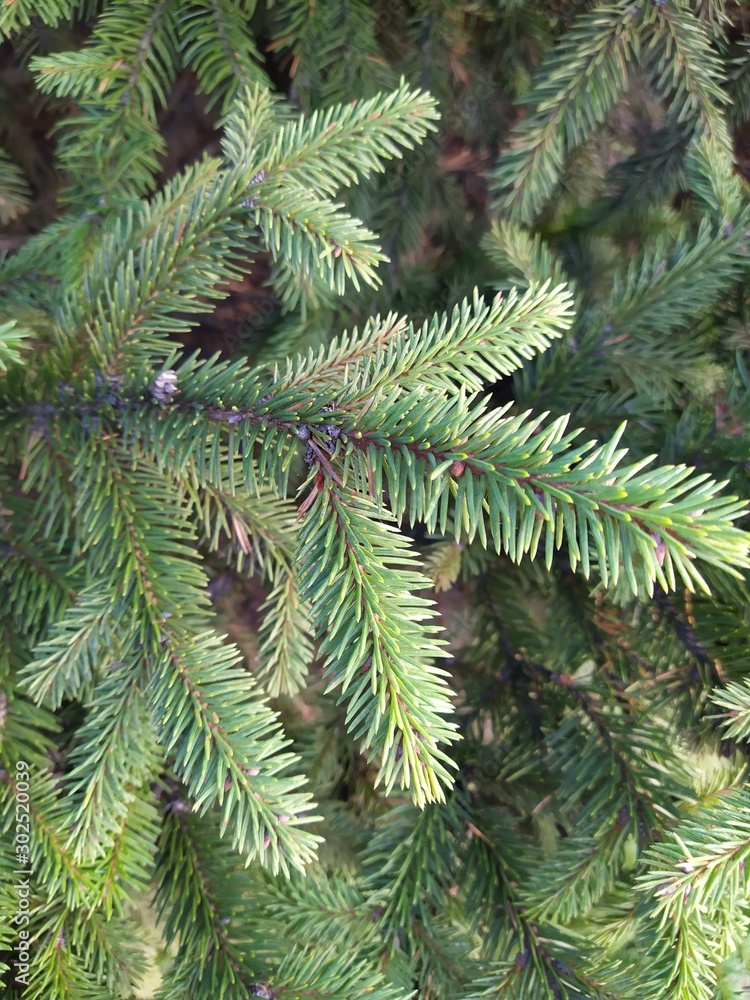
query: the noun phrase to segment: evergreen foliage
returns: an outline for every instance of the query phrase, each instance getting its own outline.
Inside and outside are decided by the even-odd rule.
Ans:
[[[134,999],[443,1000],[711,1000],[742,995],[748,934],[750,565],[747,524],[750,405],[747,185],[737,164],[750,111],[747,10],[731,0],[588,3],[317,0],[11,1],[0,12],[5,58],[18,80],[0,112],[0,589],[4,622],[0,647],[0,983],[10,1000]],[[249,284],[271,305],[217,354],[206,323]],[[187,157],[170,148],[181,99],[214,129]],[[52,138],[26,132],[19,110],[33,100]],[[29,896],[19,896],[18,869],[31,870]],[[54,146],[56,180],[39,165]]]

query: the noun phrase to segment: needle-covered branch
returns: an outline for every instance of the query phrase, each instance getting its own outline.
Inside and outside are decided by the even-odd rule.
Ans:
[[[586,577],[595,568],[605,584],[616,584],[622,574],[633,593],[651,593],[656,582],[665,589],[675,589],[678,579],[689,589],[708,587],[694,560],[702,559],[731,573],[748,564],[748,535],[731,524],[747,510],[744,502],[720,494],[721,487],[706,474],[694,475],[688,467],[666,467],[645,472],[649,459],[622,467],[627,450],[618,446],[624,427],[606,444],[573,444],[580,431],[567,431],[567,418],[560,418],[544,428],[539,417],[505,415],[502,410],[485,411],[466,397],[434,403],[423,392],[404,397],[384,393],[346,425],[346,471],[354,473],[353,488],[370,487],[377,498],[386,484],[393,512],[445,532],[451,514],[456,538],[478,539],[517,560],[527,553],[533,558],[542,545],[548,567],[555,551],[565,544],[572,567],[579,566]]]
[[[444,798],[444,786],[450,783],[451,758],[439,747],[455,741],[455,725],[442,717],[451,712],[451,693],[443,679],[447,674],[431,661],[446,654],[436,635],[441,629],[430,621],[435,618],[432,602],[414,593],[431,585],[419,572],[407,542],[371,503],[326,480],[303,523],[298,554],[301,594],[311,605],[314,630],[321,639],[319,653],[325,657],[325,675],[330,689],[339,690],[348,703],[347,725],[371,757],[378,757],[378,779],[384,782],[387,791],[398,785],[409,788],[419,804]]]
[[[152,723],[168,754],[174,754],[174,768],[189,790],[197,812],[204,813],[215,804],[221,808],[221,832],[227,832],[235,849],[251,860],[256,858],[276,871],[303,867],[313,858],[319,838],[303,828],[313,821],[311,794],[298,791],[305,778],[290,773],[296,759],[287,749],[276,714],[267,706],[247,673],[236,666],[241,654],[224,643],[220,635],[209,631],[190,637],[172,637],[153,671],[146,693]]]

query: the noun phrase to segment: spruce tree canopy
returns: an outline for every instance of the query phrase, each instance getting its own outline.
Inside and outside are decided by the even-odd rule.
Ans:
[[[9,0],[0,10],[0,516],[0,870],[0,982],[9,1000],[248,1000],[495,1000],[712,1000],[743,995],[750,914],[749,660],[750,300],[748,293],[750,71],[747,6],[730,0],[583,3],[365,0]]]

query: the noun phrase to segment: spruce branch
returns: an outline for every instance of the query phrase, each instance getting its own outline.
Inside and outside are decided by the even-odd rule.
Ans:
[[[451,796],[445,804],[428,806],[418,812],[412,805],[396,806],[379,823],[375,833],[363,853],[363,867],[372,905],[377,907],[379,928],[390,943],[416,919],[428,921],[431,914],[440,910],[447,892],[458,876],[457,842],[465,832],[467,817],[459,796]]]
[[[412,89],[402,80],[400,86],[389,93],[346,105],[338,104],[286,125],[268,152],[265,170],[270,179],[279,174],[311,187],[319,196],[332,197],[343,186],[357,183],[371,174],[384,171],[384,160],[403,156],[403,149],[410,149],[423,140],[428,131],[434,131],[438,117],[435,100],[426,92]]]
[[[685,819],[646,855],[646,871],[638,879],[638,886],[645,903],[641,926],[648,933],[650,961],[641,974],[642,988],[654,990],[669,1000],[708,1000],[715,995],[718,964],[736,949],[747,933],[750,920],[747,904],[747,876],[745,868],[750,848],[749,800],[746,788],[736,788],[729,791],[697,813]]]
[[[221,113],[227,113],[237,95],[255,85],[267,86],[269,82],[263,66],[263,59],[249,25],[247,15],[236,0],[199,0],[179,19],[179,36],[181,52],[184,62],[192,68],[198,78],[201,92],[208,96],[208,108],[221,101]]]
[[[34,18],[38,18],[43,23],[55,27],[61,21],[71,19],[77,5],[77,0],[14,0],[13,4],[6,4],[0,16],[0,33],[7,38],[18,32],[20,28],[25,28],[32,24]]]
[[[78,743],[69,757],[70,770],[66,777],[71,832],[69,841],[78,860],[93,860],[112,848],[115,836],[121,833],[123,820],[144,782],[156,772],[159,757],[146,713],[142,687],[143,663],[141,657],[131,655],[110,665],[95,688],[88,707],[88,719],[78,731]]]
[[[29,792],[29,810],[31,835],[28,845],[28,864],[42,888],[39,898],[35,899],[35,905],[49,899],[73,909],[85,906],[92,893],[94,874],[91,865],[78,862],[68,844],[69,830],[66,825],[67,811],[60,795],[59,781],[48,771],[39,769],[34,775]],[[22,758],[11,759],[12,746],[3,746],[3,772],[1,812],[3,829],[7,828],[15,814],[15,806],[19,799],[18,790],[15,784],[15,761]],[[36,743],[42,743],[41,732],[37,731]]]
[[[374,241],[374,234],[342,210],[343,206],[330,203],[318,196],[312,196],[302,188],[286,183],[278,187],[266,181],[253,200],[261,237],[275,259],[282,258],[292,270],[304,280],[312,281],[319,273],[331,289],[343,296],[347,277],[358,290],[360,279],[373,287],[381,282],[374,268],[386,259]]]
[[[4,150],[0,148],[0,222],[4,225],[10,221],[22,215],[28,210],[30,203],[30,193],[28,184],[20,168],[15,164]],[[7,342],[11,330],[4,331],[5,323],[0,329],[0,342]]]
[[[108,996],[133,989],[142,982],[147,963],[140,935],[123,918],[112,918],[108,920],[98,911],[92,909],[85,912],[72,910],[65,915],[65,924],[57,946],[66,948],[72,965],[77,968],[89,968],[93,970],[97,989],[106,988]],[[50,938],[53,942],[56,938],[51,934]]]
[[[747,562],[745,534],[729,524],[745,510],[742,502],[717,495],[719,487],[705,474],[693,476],[687,467],[666,467],[646,473],[650,458],[618,469],[627,450],[617,449],[624,426],[605,444],[572,446],[578,432],[566,432],[567,418],[560,418],[541,431],[538,418],[505,416],[502,410],[482,412],[466,398],[445,401],[438,411],[421,412],[418,437],[412,429],[414,411],[424,399],[416,394],[399,405],[392,396],[353,416],[351,424],[343,428],[346,444],[345,474],[351,469],[358,489],[372,481],[374,495],[379,498],[384,480],[388,484],[391,507],[398,518],[408,511],[409,521],[424,520],[430,531],[446,529],[449,509],[454,508],[454,536],[472,541],[475,536],[518,561],[527,552],[533,559],[543,539],[547,567],[565,538],[570,559],[587,577],[594,564],[605,583],[616,584],[622,573],[633,593],[652,593],[655,581],[665,590],[676,588],[678,575],[688,589],[708,586],[694,562],[699,557],[736,575]]]
[[[628,822],[623,823],[617,819],[611,825],[597,829],[595,836],[578,836],[560,843],[552,859],[533,873],[528,883],[528,891],[524,896],[530,917],[541,921],[553,921],[565,926],[588,912],[613,886],[622,863],[631,833]]]
[[[665,330],[688,329],[695,323],[695,319],[732,285],[745,266],[747,255],[747,218],[743,212],[736,220],[737,227],[726,225],[718,228],[707,219],[703,221],[697,233],[682,232],[672,246],[645,252],[634,259],[627,272],[616,277],[609,300],[603,308],[602,315],[608,340],[627,332],[629,337],[663,335]]]
[[[735,740],[739,742],[747,740],[750,736],[750,685],[746,682],[730,682],[725,688],[715,689],[711,694],[712,701],[717,705],[727,710],[720,718],[727,738]]]
[[[236,857],[226,844],[216,842],[214,824],[189,812],[184,801],[176,794],[169,799],[163,823],[156,863],[157,889],[155,904],[159,916],[164,922],[164,936],[168,945],[179,940],[179,957],[167,972],[157,996],[229,996],[230,989],[248,988],[253,978],[251,961],[242,934],[242,912],[253,884],[246,869],[238,869]]]
[[[276,871],[301,868],[312,859],[319,838],[303,828],[312,821],[310,794],[298,791],[305,779],[288,773],[297,758],[286,751],[287,742],[281,739],[277,717],[267,706],[247,673],[235,666],[241,654],[225,644],[217,633],[204,632],[189,638],[172,636],[153,669],[146,692],[152,723],[167,752],[174,754],[176,774],[186,783],[198,812],[203,814],[216,803],[221,809],[221,831],[230,834],[234,848],[247,857],[256,858]]]
[[[571,295],[563,286],[551,287],[551,281],[529,288],[521,297],[514,288],[507,297],[498,294],[488,306],[475,289],[471,302],[466,298],[448,314],[437,314],[418,328],[392,314],[382,319],[378,317],[366,325],[361,334],[356,330],[335,340],[327,350],[311,351],[298,362],[290,361],[279,381],[280,387],[307,384],[318,391],[328,388],[333,380],[341,381],[344,374],[351,371],[349,385],[363,397],[380,387],[396,383],[408,389],[427,383],[441,390],[454,390],[457,382],[469,389],[477,389],[514,371],[527,359],[543,351],[571,325]]]
[[[63,1000],[111,1000],[112,994],[99,980],[95,974],[82,967],[80,957],[67,947],[67,911],[63,910],[47,921],[44,927],[43,945],[38,950],[39,961],[29,978],[29,984],[26,994],[33,1000],[42,1000],[53,995]]]
[[[652,241],[648,248],[633,257],[622,274],[616,274],[607,300],[580,314],[570,334],[560,345],[553,344],[531,369],[528,365],[515,377],[517,401],[525,406],[544,405],[553,397],[564,411],[575,408],[578,419],[612,425],[640,403],[670,405],[716,364],[706,340],[696,328],[696,318],[706,316],[742,273],[747,252],[746,221],[742,212],[733,226],[717,224],[705,218],[696,232],[682,228],[673,239]],[[686,331],[679,341],[664,342],[665,331]],[[604,395],[614,382],[616,388],[607,407]]]
[[[531,222],[551,196],[561,177],[565,154],[591,135],[595,128],[601,125],[627,87],[631,64],[637,59],[640,48],[639,19],[631,2],[621,1],[604,7],[600,5],[580,16],[576,24],[550,53],[524,103],[532,107],[532,113],[513,129],[508,148],[491,178],[497,206],[517,222]]]
[[[522,866],[529,863],[530,852],[504,809],[486,810],[484,820],[476,814],[469,816],[468,831],[469,843],[464,875],[468,885],[469,898],[474,905],[475,921],[481,931],[487,926],[500,938],[493,949],[486,953],[491,957],[488,970],[477,978],[461,995],[468,1000],[482,1000],[497,995],[515,1000],[531,995],[557,1000],[560,996],[586,1000],[615,1000],[615,995],[608,989],[582,945],[581,939],[570,929],[538,923],[527,909],[519,887],[526,873]],[[508,914],[508,919],[498,928],[492,916],[498,911]]]
[[[174,312],[187,310],[197,295],[214,298],[216,285],[238,276],[237,254],[244,246],[239,219],[232,220],[231,209],[237,209],[242,187],[240,177],[217,174],[211,163],[199,166],[201,181],[192,193],[184,181],[172,185],[150,205],[146,203],[136,215],[130,214],[102,245],[92,262],[93,286],[84,278],[82,292],[68,304],[60,320],[61,333],[71,345],[82,329],[88,333],[88,347],[98,368],[113,377],[130,358],[136,362],[155,350],[164,353],[160,334],[190,327],[184,320],[171,318]],[[137,256],[126,250],[134,241],[140,247]],[[224,221],[225,230],[217,234]],[[192,194],[186,204],[186,193]],[[66,369],[72,362],[66,358]]]
[[[128,469],[126,457],[109,435],[100,431],[83,444],[73,473],[77,494],[76,512],[81,552],[88,552],[90,565],[99,578],[106,581],[112,595],[131,604],[136,635],[145,650],[158,651],[167,630],[166,620],[174,615],[177,619],[199,613],[208,603],[202,592],[206,580],[193,558],[190,544],[194,536],[187,520],[183,497],[175,498],[164,481],[146,464]]]
[[[30,500],[4,489],[2,495],[3,511],[0,517],[0,530],[3,540],[2,558],[0,562],[0,584],[3,590],[8,626],[17,628],[27,642],[32,644],[39,640],[46,624],[59,618],[74,598],[77,587],[83,582],[68,552],[59,552],[41,535],[40,526],[29,516]]]
[[[443,679],[445,672],[432,665],[432,658],[445,655],[433,624],[423,624],[436,616],[429,601],[413,593],[430,585],[416,570],[415,560],[405,540],[383,519],[384,513],[363,497],[354,496],[320,472],[319,493],[303,522],[298,553],[300,594],[310,603],[314,630],[322,639],[318,653],[325,658],[325,675],[330,689],[339,688],[348,701],[347,726],[370,756],[379,757],[378,778],[389,792],[397,783],[409,789],[418,804],[444,798],[443,785],[450,783],[451,760],[437,744],[454,742],[455,725],[441,718],[451,711],[450,693]]]
[[[735,172],[732,143],[727,129],[722,128],[720,133],[697,129],[689,144],[686,162],[687,183],[702,203],[705,210],[725,233],[731,232],[736,220],[741,217],[742,201],[739,182]]]
[[[271,996],[292,1000],[348,1000],[353,996],[365,996],[374,1000],[408,1000],[412,992],[387,983],[379,970],[358,966],[343,955],[340,948],[335,947],[325,950],[313,946],[292,948],[273,977],[272,984],[256,984],[250,995],[257,997]]]
[[[126,359],[136,361],[160,350],[164,333],[185,329],[190,324],[173,314],[195,310],[196,300],[223,297],[222,285],[240,274],[239,262],[256,243],[247,244],[256,224],[260,228],[254,236],[276,255],[281,254],[294,269],[310,277],[319,274],[341,293],[346,278],[375,282],[374,265],[382,258],[362,225],[295,181],[292,162],[283,173],[283,159],[277,159],[276,175],[259,184],[258,176],[268,177],[263,161],[272,162],[274,149],[285,142],[283,124],[269,150],[254,147],[251,138],[257,115],[240,101],[229,121],[225,150],[230,157],[253,148],[255,159],[242,158],[223,172],[217,160],[208,160],[171,181],[159,195],[142,204],[107,233],[82,282],[81,292],[66,304],[59,323],[64,340],[72,343],[84,329],[98,367],[114,375]],[[396,154],[399,144],[414,144],[432,117],[432,104],[425,98],[404,91],[395,107],[389,98],[376,100],[361,131],[372,136],[374,149],[380,148],[380,158]],[[328,170],[346,163],[342,130],[316,140],[317,122],[313,122],[309,142]],[[256,91],[248,90],[245,98],[251,109],[264,107]],[[310,164],[303,158],[296,166],[301,180]],[[68,369],[80,363],[75,355],[64,360]],[[373,170],[373,159],[363,161],[362,170]],[[386,127],[378,127],[379,113],[386,115]],[[242,197],[252,187],[254,198]],[[128,248],[139,245],[135,257]]]
[[[668,4],[660,5],[649,20],[651,31],[643,51],[644,67],[651,75],[656,92],[668,102],[670,116],[688,132],[700,122],[712,132],[724,132],[719,109],[729,101],[721,87],[724,77],[721,63],[706,27],[683,0],[676,0]]]
[[[299,86],[306,106],[343,100],[353,95],[367,97],[377,90],[395,88],[398,75],[383,57],[378,38],[379,9],[358,0],[347,0],[343,3],[320,3],[312,7],[304,0],[290,0],[277,11],[272,24],[272,50],[288,51],[291,59],[289,74]]]
[[[100,15],[87,47],[81,52],[64,52],[52,56],[34,57],[30,66],[42,93],[54,93],[60,97],[70,97],[83,103],[100,103],[119,112],[125,121],[125,111],[130,110],[154,119],[158,108],[164,106],[175,75],[177,64],[176,9],[173,0],[135,4],[114,0]]]
[[[109,921],[113,916],[124,920],[133,899],[149,890],[154,868],[154,856],[159,833],[160,818],[151,789],[147,784],[130,797],[119,824],[113,832],[112,843],[95,869],[96,885],[89,902],[89,913],[100,913]]]
[[[376,955],[382,951],[383,941],[373,914],[373,908],[357,879],[342,873],[328,873],[323,870],[309,871],[304,878],[294,877],[282,884],[274,882],[268,886],[270,896],[268,907],[274,918],[296,944],[305,945],[312,939],[324,947],[338,947],[342,953],[354,951]]]
[[[259,631],[258,670],[259,679],[270,697],[277,697],[280,693],[292,695],[304,688],[308,671],[314,656],[314,652],[309,633],[309,608],[300,599],[296,576],[290,569],[277,574],[280,578],[269,594],[261,610],[263,621]]]
[[[166,153],[166,144],[154,121],[141,113],[140,109],[124,108],[117,105],[111,108],[100,103],[89,103],[82,105],[60,125],[58,141],[58,161],[66,182],[60,196],[61,201],[79,224],[98,219],[100,213],[113,221],[137,199],[143,197],[153,189],[160,166],[160,158]]]
[[[0,323],[0,375],[6,372],[10,366],[23,362],[24,356],[22,352],[30,346],[26,343],[32,336],[31,331],[18,326],[15,321],[11,321]]]
[[[246,496],[240,487],[243,479],[241,464],[227,462],[217,478],[226,485],[223,489],[208,482],[201,484],[194,465],[189,465],[178,479],[185,489],[192,516],[200,526],[202,542],[209,550],[226,553],[228,562],[234,562],[238,572],[261,573],[268,579],[274,579],[282,572],[289,573],[296,536],[296,508],[290,500],[280,498],[270,490],[262,490],[258,496]]]
[[[44,703],[53,709],[58,708],[64,699],[79,696],[85,685],[93,681],[99,670],[105,664],[106,650],[115,646],[109,623],[116,621],[111,595],[97,584],[78,593],[73,604],[54,625],[44,640],[34,648],[32,658],[19,675],[22,684],[30,697],[37,703]]]
[[[516,283],[515,287],[532,286],[543,286],[546,281],[558,286],[565,284],[572,291],[574,290],[570,280],[564,270],[562,263],[538,233],[533,235],[521,226],[508,220],[493,222],[488,233],[483,237],[482,244],[493,263],[503,271],[510,274]]]

